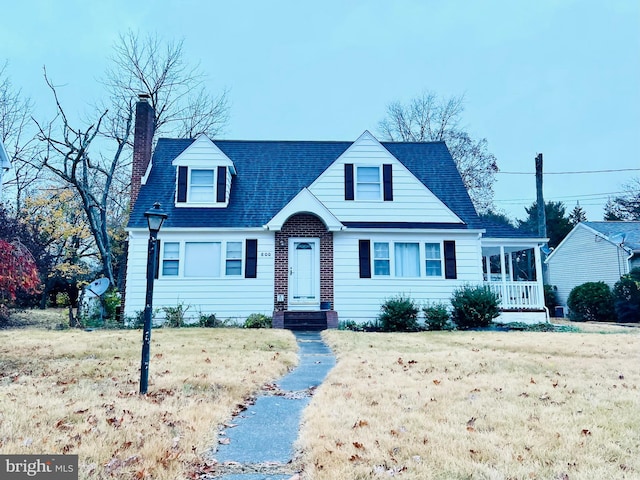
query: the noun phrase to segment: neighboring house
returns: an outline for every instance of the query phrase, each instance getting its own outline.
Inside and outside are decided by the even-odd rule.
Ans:
[[[159,139],[151,158],[153,111],[144,100],[137,104],[128,259],[126,281],[125,316],[132,317],[144,308],[148,232],[144,214],[157,201],[169,216],[159,234],[158,274],[154,289],[154,308],[173,307],[182,302],[194,320],[201,314],[215,313],[217,317],[243,319],[252,313],[273,314],[275,327],[295,328],[318,322],[323,326],[336,327],[338,319],[364,322],[376,319],[381,305],[390,296],[405,294],[420,302],[449,302],[452,292],[465,284],[486,284],[501,296],[505,321],[545,321],[539,245],[546,239],[522,237],[515,229],[481,223],[444,142],[417,143],[381,143],[366,131],[354,142],[296,141],[212,141],[203,134],[194,139]]]
[[[11,162],[9,157],[4,147],[2,140],[0,140],[0,197],[2,193],[3,183],[3,178],[4,174],[11,168]]]
[[[633,267],[640,267],[640,222],[603,221],[601,222],[580,222],[573,229],[548,257],[545,262],[548,267],[547,276],[549,284],[556,287],[559,305],[566,307],[569,294],[573,288],[584,283],[602,281],[613,287],[622,275],[628,273]]]

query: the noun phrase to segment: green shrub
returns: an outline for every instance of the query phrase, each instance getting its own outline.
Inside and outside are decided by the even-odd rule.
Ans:
[[[386,300],[381,307],[381,312],[378,318],[382,331],[390,332],[411,331],[415,331],[419,330],[417,318],[419,310],[414,301],[411,298],[399,295]]]
[[[493,319],[498,317],[500,313],[498,296],[487,287],[481,286],[470,286],[468,285],[457,289],[453,292],[451,303],[453,308],[451,316],[458,328],[463,329],[488,327],[492,323]]]
[[[428,304],[423,307],[423,311],[425,318],[425,323],[427,330],[433,331],[448,330],[452,330],[454,327],[450,320],[451,318],[447,304],[441,303],[436,303],[434,304]]]
[[[343,321],[339,321],[338,327],[338,331],[339,330],[362,331],[362,327],[356,322],[352,320],[347,320]]]
[[[249,316],[244,323],[243,328],[272,328],[272,317],[263,314],[255,313]]]
[[[555,286],[545,284],[543,292],[544,292],[544,299],[545,305],[549,312],[554,312],[555,306],[559,305],[557,295],[557,287]]]
[[[635,267],[629,274],[623,275],[620,279],[614,286],[613,292],[614,300],[614,307],[618,322],[631,323],[636,323],[640,322],[640,267]]]
[[[199,320],[198,325],[204,328],[214,328],[219,327],[221,322],[217,319],[215,314],[205,314],[201,313],[199,316]]]
[[[67,292],[58,292],[55,297],[55,303],[57,307],[68,307],[71,303],[69,295]]]
[[[161,309],[165,315],[165,321],[164,326],[176,328],[183,327],[185,324],[186,312],[189,310],[190,306],[185,306],[185,302],[180,302],[174,307],[162,307]]]
[[[567,303],[569,308],[569,318],[574,321],[610,321],[615,320],[615,315],[613,295],[608,285],[601,281],[599,282],[588,282],[573,288],[569,295]]]

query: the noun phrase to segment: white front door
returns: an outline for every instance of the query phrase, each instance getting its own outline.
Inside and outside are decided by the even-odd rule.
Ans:
[[[289,238],[289,278],[288,297],[289,309],[294,310],[315,309],[319,309],[320,303],[320,272],[319,239],[315,238]]]

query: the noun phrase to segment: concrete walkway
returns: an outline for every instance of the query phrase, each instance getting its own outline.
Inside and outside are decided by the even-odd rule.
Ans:
[[[294,332],[299,348],[300,361],[296,368],[276,383],[274,387],[263,392],[252,405],[232,420],[235,426],[226,429],[220,437],[218,449],[213,455],[218,462],[216,473],[206,477],[227,480],[288,480],[296,473],[289,464],[294,456],[293,443],[297,439],[302,410],[307,406],[316,387],[320,385],[329,371],[335,364],[335,358],[331,351],[322,340],[319,332]]]

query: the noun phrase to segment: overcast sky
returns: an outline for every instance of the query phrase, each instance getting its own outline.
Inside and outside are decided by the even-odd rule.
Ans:
[[[405,101],[427,90],[444,97],[465,94],[464,124],[472,137],[485,137],[500,166],[495,198],[497,207],[516,218],[525,218],[524,206],[535,201],[534,159],[537,153],[544,153],[544,199],[564,202],[569,212],[579,200],[591,220],[602,220],[602,208],[608,195],[615,195],[630,178],[640,176],[640,171],[552,175],[556,172],[640,169],[640,1],[634,0],[565,1],[557,0],[515,1],[440,1],[430,0],[214,1],[124,0],[93,2],[79,0],[3,2],[0,35],[0,61],[8,60],[7,72],[14,86],[34,101],[38,118],[46,117],[54,106],[41,74],[44,65],[54,83],[64,86],[61,93],[67,109],[81,114],[104,95],[99,82],[118,34],[131,30],[142,34],[155,33],[168,40],[183,39],[187,61],[200,64],[213,94],[229,88],[232,114],[224,138],[235,139],[355,140],[365,129],[379,136],[378,125],[390,101]],[[506,172],[530,172],[524,175]]]

